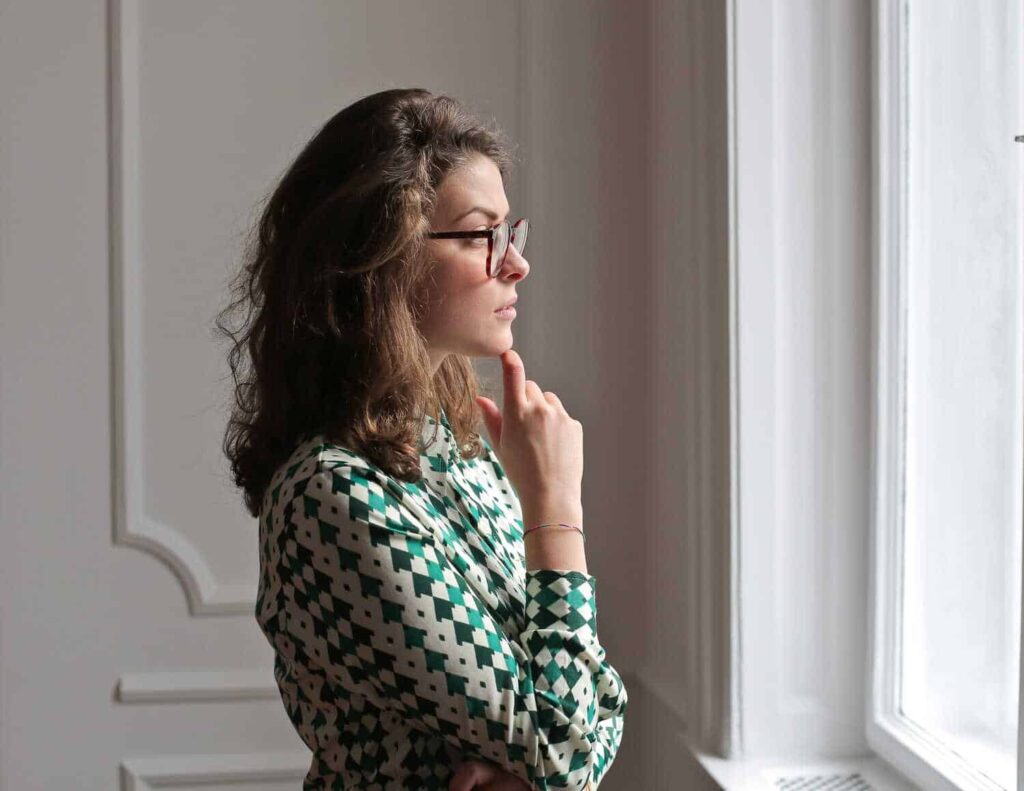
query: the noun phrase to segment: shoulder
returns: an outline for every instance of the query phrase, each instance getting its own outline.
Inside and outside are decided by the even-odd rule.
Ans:
[[[360,454],[330,442],[321,434],[300,436],[288,457],[278,465],[271,478],[264,497],[263,508],[267,509],[301,495],[313,483],[335,478],[343,479],[382,480],[389,477],[386,473]]]
[[[281,490],[276,502],[288,511],[284,518],[315,517],[326,522],[345,523],[360,522],[406,533],[423,533],[422,523],[429,518],[416,496],[417,485],[399,480],[360,454],[332,443],[319,435],[297,445],[292,455],[278,470],[273,488]]]

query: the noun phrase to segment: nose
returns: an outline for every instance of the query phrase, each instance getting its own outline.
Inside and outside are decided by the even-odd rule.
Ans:
[[[516,250],[514,245],[509,244],[499,276],[503,278],[522,279],[526,277],[529,271],[530,266],[526,258]]]

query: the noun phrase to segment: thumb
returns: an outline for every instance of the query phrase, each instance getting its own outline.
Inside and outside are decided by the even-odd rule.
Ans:
[[[460,765],[451,778],[449,782],[448,791],[472,791],[475,785],[475,775],[476,773],[472,764],[468,762]]]
[[[468,760],[459,765],[449,782],[448,791],[470,791],[487,782],[495,776],[496,772],[487,762],[475,760]]]
[[[500,410],[492,400],[484,396],[477,396],[475,400],[483,416],[485,425],[489,436],[491,446],[496,450],[500,447],[502,424],[502,415]]]

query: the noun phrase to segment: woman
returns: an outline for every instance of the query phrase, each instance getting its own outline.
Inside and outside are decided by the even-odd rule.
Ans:
[[[245,325],[231,335],[236,402],[223,445],[250,514],[259,519],[260,580],[255,618],[275,652],[275,676],[286,712],[314,756],[303,789],[445,789],[449,791],[596,788],[620,746],[628,694],[596,636],[595,578],[586,572],[581,505],[582,425],[568,414],[557,397],[528,380],[512,344],[510,301],[531,267],[523,256],[528,221],[510,224],[504,187],[513,159],[499,132],[482,126],[453,99],[417,88],[370,94],[336,114],[303,149],[267,201],[235,286],[237,298],[226,312],[244,307]],[[480,392],[470,358],[499,356],[504,370],[504,412]],[[482,415],[491,441],[475,432]]]

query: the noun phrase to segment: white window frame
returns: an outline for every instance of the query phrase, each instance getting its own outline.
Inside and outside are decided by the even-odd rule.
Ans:
[[[900,508],[903,467],[902,450],[903,414],[902,369],[906,345],[902,305],[906,287],[906,215],[905,140],[906,52],[903,36],[906,0],[873,0],[872,76],[874,117],[873,142],[874,193],[873,240],[874,252],[874,335],[873,476],[870,603],[871,620],[866,721],[868,744],[876,753],[923,788],[938,791],[1001,791],[999,786],[898,712],[895,704],[899,682],[900,588],[902,513]],[[1024,790],[1024,727],[1018,729],[1017,787]],[[1024,724],[1024,705],[1019,705],[1019,722]],[[1024,691],[1024,660],[1021,664],[1022,687]]]

